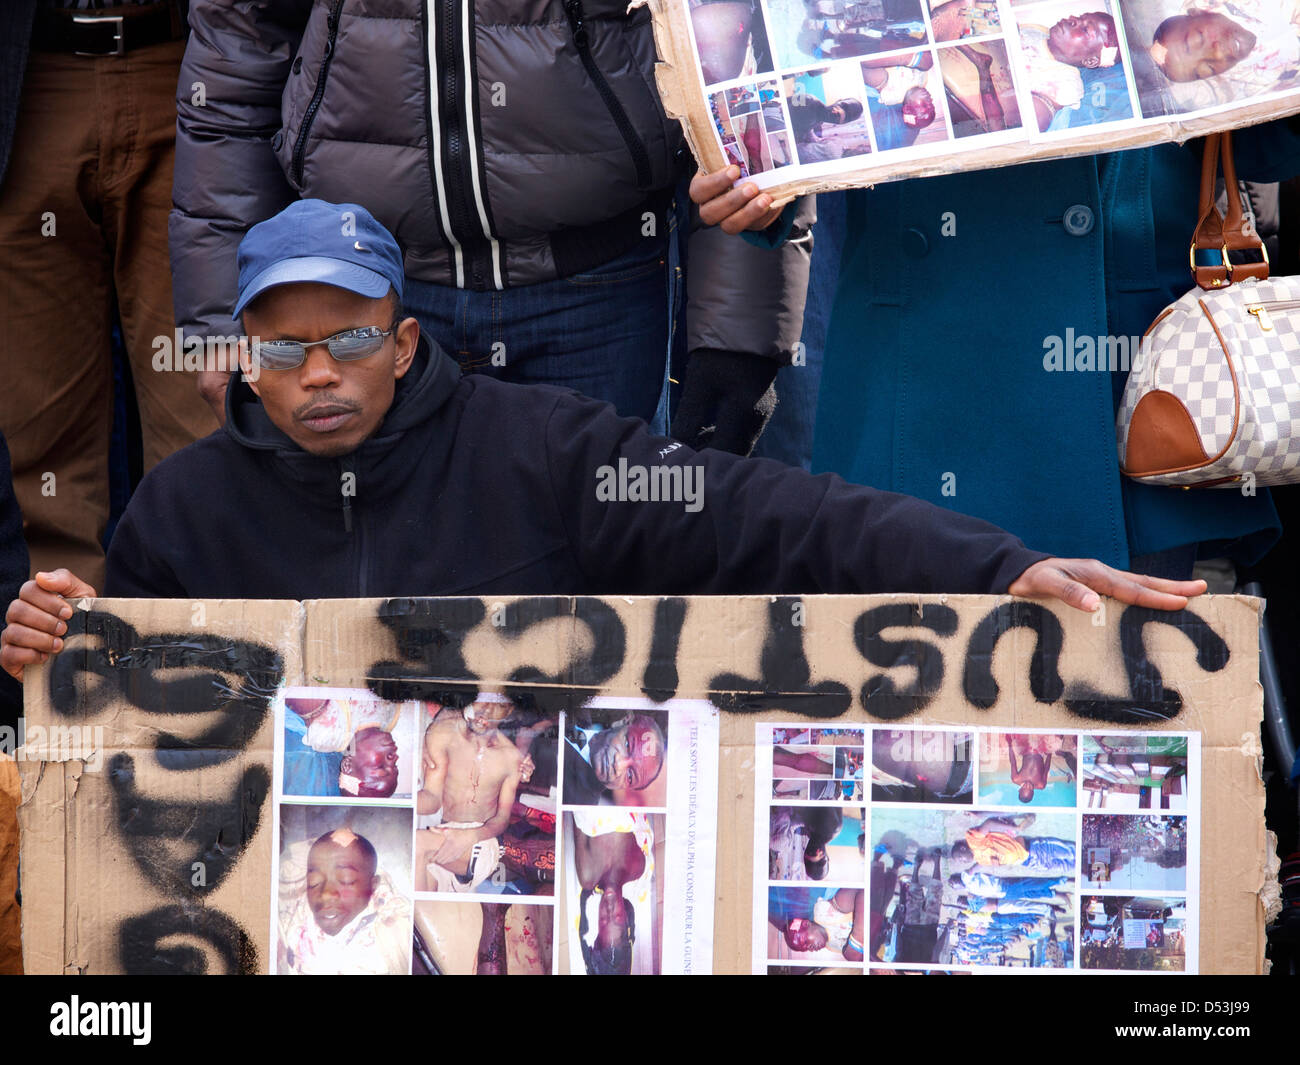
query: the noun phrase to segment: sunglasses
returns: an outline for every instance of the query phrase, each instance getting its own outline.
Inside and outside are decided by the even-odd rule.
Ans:
[[[333,358],[339,361],[356,361],[377,353],[396,329],[398,323],[394,322],[386,332],[375,326],[363,327],[342,332],[321,340],[311,342],[285,339],[253,342],[253,358],[262,370],[288,370],[296,368],[303,363],[308,348],[324,344]]]

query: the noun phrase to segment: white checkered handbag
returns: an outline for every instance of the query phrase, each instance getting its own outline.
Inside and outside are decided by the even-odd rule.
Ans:
[[[1164,310],[1146,332],[1136,364],[1129,376],[1117,420],[1119,458],[1123,473],[1145,483],[1188,487],[1236,487],[1244,481],[1263,486],[1300,482],[1300,277],[1268,278],[1267,256],[1249,218],[1242,212],[1228,133],[1208,136],[1202,173],[1201,210],[1190,256],[1198,286]],[[1213,199],[1220,140],[1229,202],[1226,218],[1220,216]],[[1229,250],[1259,249],[1263,262],[1230,264]],[[1220,262],[1207,266],[1196,263],[1197,250],[1215,252]]]

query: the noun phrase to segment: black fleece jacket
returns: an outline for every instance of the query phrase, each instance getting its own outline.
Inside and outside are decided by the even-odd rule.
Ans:
[[[549,386],[515,386],[480,376],[459,377],[455,362],[422,337],[414,365],[399,383],[394,403],[377,433],[344,459],[313,458],[274,427],[245,383],[233,382],[227,396],[227,426],[171,456],[143,479],[109,547],[107,596],[293,599],[509,594],[677,594],[937,592],[1002,592],[1029,565],[1045,557],[993,525],[904,496],[847,484],[834,475],[813,476],[772,461],[701,451],[649,434],[640,420],[620,418],[611,406]],[[622,459],[628,468],[681,467],[685,486],[702,486],[697,510],[682,501],[609,500]]]

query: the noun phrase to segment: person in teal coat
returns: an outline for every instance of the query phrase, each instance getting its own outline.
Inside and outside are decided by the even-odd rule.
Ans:
[[[1187,490],[1138,484],[1120,475],[1114,424],[1125,371],[1063,369],[1065,351],[1106,350],[1106,337],[1131,338],[1132,350],[1159,311],[1193,286],[1187,253],[1196,214],[1201,152],[1201,141],[899,182],[849,192],[846,244],[826,346],[813,448],[813,468],[984,518],[1062,557],[1097,557],[1113,566],[1170,576],[1189,573],[1198,543],[1202,557],[1226,555],[1245,565],[1256,561],[1281,534],[1267,491]],[[1238,172],[1244,179],[1272,182],[1300,173],[1300,122],[1287,118],[1234,135]],[[769,221],[765,194],[758,194],[723,227]],[[717,222],[748,200],[745,188],[720,196],[702,216]],[[693,195],[708,204],[727,183],[721,173],[696,179]],[[767,243],[780,241],[783,217],[750,238]]]

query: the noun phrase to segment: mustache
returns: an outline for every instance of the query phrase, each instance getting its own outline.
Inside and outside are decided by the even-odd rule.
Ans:
[[[319,399],[312,400],[303,404],[293,412],[294,418],[299,419],[332,415],[351,412],[359,412],[361,408],[355,401],[335,398],[323,401]]]

